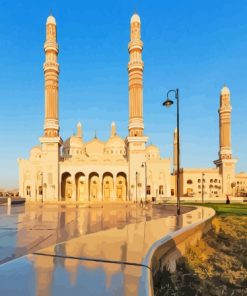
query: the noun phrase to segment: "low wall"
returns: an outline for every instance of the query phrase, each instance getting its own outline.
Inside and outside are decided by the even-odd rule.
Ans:
[[[168,235],[153,244],[147,255],[146,259],[146,263],[151,269],[152,274],[152,278],[148,275],[148,280],[152,289],[155,285],[155,282],[153,282],[157,273],[163,270],[164,266],[173,273],[176,269],[177,260],[185,254],[186,248],[189,245],[193,245],[205,235],[211,228],[211,224],[212,220],[215,215],[215,211],[210,208],[198,207],[196,211],[200,211],[205,214],[205,219],[202,218],[201,220],[186,226],[174,232],[170,235]],[[149,291],[149,296],[154,294],[153,288],[152,291]],[[180,215],[180,219],[189,214]]]

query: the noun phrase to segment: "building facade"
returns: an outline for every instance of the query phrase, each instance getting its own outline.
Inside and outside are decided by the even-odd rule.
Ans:
[[[219,122],[219,147],[218,160],[214,161],[215,167],[211,168],[184,168],[180,169],[180,180],[181,196],[190,198],[195,197],[200,199],[209,200],[225,199],[226,195],[240,197],[244,197],[247,192],[247,173],[240,173],[236,174],[236,167],[237,159],[232,157],[231,136],[231,113],[232,109],[230,99],[230,91],[228,87],[224,86],[220,93]],[[176,135],[177,131],[175,129],[174,136],[174,172],[172,178],[172,188],[174,188],[172,193],[176,190],[174,185],[176,176],[176,157],[177,146]]]
[[[112,123],[108,141],[102,141],[95,136],[90,142],[83,141],[83,132],[81,123],[77,123],[77,134],[64,141],[60,138],[59,121],[59,99],[58,95],[59,77],[57,30],[56,21],[53,16],[49,16],[46,23],[46,40],[44,45],[45,55],[44,71],[45,83],[45,108],[44,131],[39,144],[31,149],[29,159],[19,159],[19,189],[20,195],[32,201],[76,201],[80,202],[93,201],[132,201],[149,200],[153,197],[160,199],[171,196],[171,182],[170,173],[171,161],[167,158],[161,158],[158,147],[151,145],[147,145],[148,138],[144,133],[143,104],[143,64],[142,57],[143,43],[141,39],[141,23],[139,15],[133,14],[130,23],[130,41],[128,45],[129,55],[128,71],[129,79],[129,120],[127,137],[123,139],[117,135],[116,124]]]

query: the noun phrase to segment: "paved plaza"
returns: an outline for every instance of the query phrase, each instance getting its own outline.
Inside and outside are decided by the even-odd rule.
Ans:
[[[173,239],[174,234],[199,223],[199,224],[213,215],[209,208],[182,207],[181,215],[176,216],[176,205],[148,205],[143,207],[133,204],[99,204],[89,205],[41,204],[28,203],[23,205],[9,207],[5,205],[0,205],[0,276],[2,282],[0,291],[7,295],[14,295],[18,291],[25,291],[25,295],[77,295],[83,291],[88,295],[151,295],[152,286],[150,285],[152,276],[151,267],[152,254],[159,245]],[[17,284],[11,285],[9,279],[13,280]]]
[[[100,205],[93,205],[91,208],[87,207],[80,207],[76,205],[50,204],[35,204],[30,203],[23,205],[18,205],[10,207],[6,205],[0,206],[0,264],[4,263],[13,259],[36,251],[42,248],[77,237],[113,228],[122,229],[127,224],[135,224],[146,221],[163,217],[174,216],[175,212],[173,207],[166,208],[157,206],[153,207],[149,206],[145,208],[137,207],[132,204],[111,204],[102,206]]]

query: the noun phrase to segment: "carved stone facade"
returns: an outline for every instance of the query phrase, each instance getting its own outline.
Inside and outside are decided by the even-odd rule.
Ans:
[[[170,195],[170,159],[160,157],[159,149],[153,145],[146,146],[148,138],[143,135],[144,128],[143,111],[143,71],[141,29],[140,17],[135,13],[131,19],[130,27],[131,35],[129,46],[130,61],[128,65],[129,81],[129,136],[123,139],[117,135],[116,124],[112,123],[109,139],[105,142],[100,140],[95,136],[90,142],[84,142],[81,122],[77,126],[77,134],[63,142],[60,137],[59,132],[58,86],[59,66],[57,61],[58,51],[56,32],[56,19],[52,16],[48,17],[46,27],[45,55],[46,59],[44,64],[45,84],[45,106],[44,135],[40,139],[41,144],[31,149],[30,159],[19,159],[19,187],[20,195],[32,201],[75,201],[80,202],[103,201],[131,201],[150,200],[153,196],[160,200]]]

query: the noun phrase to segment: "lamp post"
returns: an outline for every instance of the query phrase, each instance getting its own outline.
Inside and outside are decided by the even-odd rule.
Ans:
[[[142,168],[145,168],[145,203],[147,203],[147,167],[146,162],[143,162],[142,164]]]
[[[175,90],[172,89],[167,92],[167,98],[165,102],[163,102],[163,106],[170,107],[174,102],[169,98],[169,94],[172,92],[175,94],[175,98],[177,102],[177,173],[176,171],[177,178],[176,182],[177,200],[177,215],[180,215],[180,140],[179,121],[179,89],[175,89]]]

